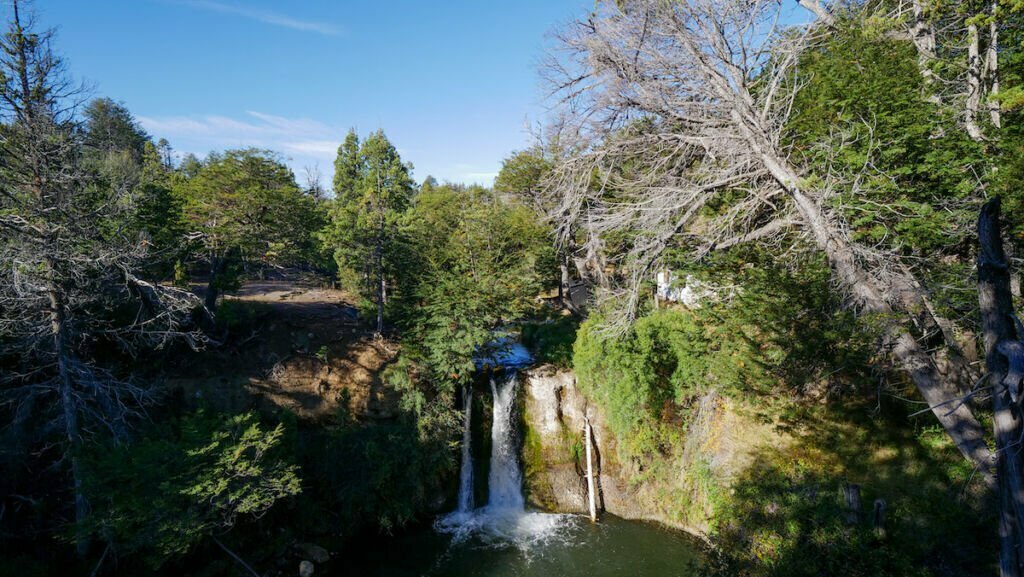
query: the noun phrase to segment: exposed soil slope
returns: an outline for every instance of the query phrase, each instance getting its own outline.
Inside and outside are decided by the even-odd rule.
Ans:
[[[393,417],[397,396],[379,377],[395,358],[398,348],[384,339],[376,338],[361,326],[352,298],[344,292],[320,287],[314,283],[294,280],[251,281],[234,295],[225,298],[218,311],[218,321],[228,328],[221,342],[200,353],[183,357],[181,366],[163,367],[165,375],[160,381],[170,393],[183,396],[189,403],[235,410],[256,408],[268,410],[285,409],[304,419],[319,420],[338,418],[372,419]]]

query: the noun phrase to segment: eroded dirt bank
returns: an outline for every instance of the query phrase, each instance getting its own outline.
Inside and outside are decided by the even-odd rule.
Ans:
[[[218,311],[218,318],[227,328],[220,346],[211,347],[178,366],[160,368],[157,380],[168,394],[181,395],[188,404],[199,404],[234,410],[257,409],[285,409],[302,419],[319,421],[340,418],[363,420],[390,419],[397,415],[398,395],[382,380],[381,375],[396,358],[398,350],[395,344],[374,336],[359,325],[353,301],[346,293],[296,281],[260,281],[248,283],[235,295],[225,298]]]

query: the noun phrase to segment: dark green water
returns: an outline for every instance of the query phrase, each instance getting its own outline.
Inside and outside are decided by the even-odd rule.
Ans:
[[[651,524],[627,521],[606,515],[598,525],[591,524],[585,517],[529,513],[516,520],[504,519],[494,523],[461,520],[465,529],[447,533],[426,527],[398,537],[376,540],[371,544],[350,549],[334,561],[332,575],[355,575],[369,577],[560,577],[623,577],[640,576],[663,577],[697,577],[702,575],[700,546],[689,536]]]

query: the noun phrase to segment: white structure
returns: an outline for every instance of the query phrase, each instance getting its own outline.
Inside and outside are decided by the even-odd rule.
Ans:
[[[691,275],[687,275],[681,286],[675,274],[669,270],[662,270],[656,274],[656,298],[660,301],[679,302],[690,308],[700,308],[701,302],[713,296],[714,291]]]

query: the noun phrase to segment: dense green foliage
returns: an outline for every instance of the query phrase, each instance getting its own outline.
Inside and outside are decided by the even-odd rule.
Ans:
[[[204,558],[224,538],[267,567],[302,539],[345,539],[362,532],[392,532],[441,510],[454,488],[461,417],[455,393],[470,383],[491,346],[519,336],[539,362],[574,369],[581,390],[606,420],[630,488],[651,489],[663,519],[707,527],[721,575],[961,575],[990,573],[995,523],[971,470],[930,416],[911,416],[921,402],[902,377],[893,377],[880,326],[903,321],[924,348],[976,352],[977,313],[972,228],[979,203],[995,192],[1004,195],[1015,252],[1024,247],[1024,31],[1021,1],[931,1],[924,16],[940,39],[930,63],[906,36],[905,2],[834,2],[836,22],[816,30],[778,91],[792,95],[775,143],[822,214],[883,290],[892,271],[903,271],[928,294],[929,315],[950,319],[939,331],[907,320],[921,310],[865,315],[849,306],[850,285],[839,290],[824,248],[810,249],[807,219],[752,238],[733,236],[772,221],[786,196],[757,169],[755,184],[727,179],[671,230],[652,230],[649,198],[725,161],[672,149],[674,122],[650,113],[611,118],[610,141],[649,142],[605,171],[591,167],[574,176],[592,200],[629,209],[608,219],[633,220],[595,242],[574,223],[547,221],[575,160],[598,145],[562,148],[559,135],[506,158],[492,188],[414,180],[412,168],[382,131],[346,134],[334,160],[333,198],[325,198],[317,182],[301,188],[283,156],[250,148],[177,158],[167,141],[153,141],[124,104],[102,97],[77,110],[59,59],[49,52],[50,35],[12,25],[0,41],[0,554],[0,574],[92,565],[179,574],[233,572]],[[282,306],[217,298],[283,269],[313,272],[358,299],[359,319],[332,317],[328,344],[311,351],[312,332],[278,317]],[[318,378],[340,368],[331,361],[371,338],[389,353],[375,369],[345,357],[370,380],[280,394],[287,400],[273,406],[255,392],[289,361],[309,362]],[[716,472],[711,441],[694,446],[714,411],[726,408],[782,438],[725,478]],[[965,76],[965,26],[1000,31],[1000,91],[985,78],[977,136],[966,130]],[[204,391],[219,386],[201,379],[188,399],[150,394],[149,384],[171,379],[204,345],[224,347],[201,358],[225,365],[224,387],[246,399],[205,408]],[[875,535],[866,516],[850,523],[837,489],[848,481],[863,484],[865,501],[887,500],[888,534]],[[648,305],[652,273],[662,267],[699,295],[699,305]],[[637,262],[630,322],[610,323],[625,298],[574,304],[571,295],[626,285]],[[537,431],[525,431],[526,474],[537,477],[546,457]],[[294,407],[335,394],[337,413],[300,419]],[[348,403],[354,389],[387,407],[371,418]],[[773,60],[749,80],[758,99]],[[261,348],[280,333],[294,341],[273,352]],[[626,22],[633,5],[622,1],[612,20]],[[584,446],[574,437],[565,442],[577,464]],[[192,279],[205,283],[205,307],[193,292]],[[257,357],[257,368],[230,365]],[[971,408],[988,420],[982,399]]]
[[[692,268],[693,278],[726,286],[694,309],[671,308],[648,312],[621,338],[601,334],[601,318],[592,315],[579,330],[573,360],[580,387],[602,410],[617,440],[617,457],[634,476],[633,482],[660,488],[660,504],[678,523],[708,523],[716,550],[716,575],[869,575],[984,574],[985,568],[972,566],[977,559],[992,559],[991,512],[982,500],[966,499],[958,507],[935,507],[935,503],[961,499],[971,477],[971,468],[958,457],[940,428],[920,428],[928,416],[908,420],[904,386],[888,395],[878,389],[872,319],[854,317],[831,292],[827,268],[817,261],[793,262],[787,268],[750,252],[726,257],[705,268]],[[735,480],[716,476],[702,459],[691,460],[681,472],[677,468],[690,435],[706,433],[692,430],[704,399],[717,397],[755,422],[766,422],[793,441],[757,446],[756,457]],[[865,507],[858,524],[848,525],[840,487],[849,481],[862,484]],[[887,538],[876,537],[871,528],[871,504],[876,497],[887,501]],[[765,443],[756,434],[739,435],[752,443]],[[957,542],[947,549],[936,544]]]
[[[552,168],[552,162],[544,155],[543,150],[535,149],[517,152],[504,160],[501,169],[494,182],[494,189],[496,193],[508,195],[530,208],[543,210],[545,203],[545,196],[543,190],[543,181]]]
[[[298,494],[301,490],[297,467],[289,464],[281,449],[283,425],[266,430],[252,413],[223,417],[201,412],[150,430],[137,444],[116,447],[98,446],[90,449],[86,490],[95,509],[94,517],[87,521],[90,531],[124,553],[143,552],[152,566],[157,567],[171,557],[181,555],[203,540],[230,529],[238,519],[262,515],[278,500]]]
[[[719,503],[714,538],[719,548],[717,575],[815,576],[825,573],[839,576],[992,575],[995,556],[991,526],[993,522],[990,506],[964,493],[972,472],[955,454],[940,427],[909,427],[903,407],[887,403],[883,409],[846,397],[823,407],[791,406],[784,422],[799,432],[798,441],[786,447],[765,447]],[[850,523],[842,492],[845,483],[860,483],[863,508],[856,522]],[[885,500],[885,535],[876,534],[872,526],[875,499]],[[935,506],[955,502],[957,506]]]
[[[930,251],[956,249],[970,231],[975,211],[967,201],[976,190],[979,176],[986,174],[991,157],[985,154],[984,146],[955,128],[955,118],[949,118],[949,111],[921,98],[923,83],[912,44],[887,39],[883,31],[866,29],[856,21],[838,31],[819,48],[806,53],[795,82],[805,83],[794,101],[794,113],[787,128],[805,163],[813,167],[825,166],[843,178],[844,189],[832,200],[837,208],[845,212],[854,230],[854,239],[889,246],[909,253],[924,254]]]
[[[703,270],[695,270],[692,279],[712,279],[725,289],[705,284],[707,302],[692,310],[667,309],[654,311],[638,320],[625,337],[610,337],[601,333],[602,318],[592,315],[582,326],[576,340],[573,361],[581,387],[608,411],[609,422],[622,443],[618,446],[624,458],[650,458],[677,441],[684,414],[696,397],[713,390],[724,396],[772,398],[775,394],[802,396],[826,374],[842,368],[848,377],[859,375],[871,357],[870,329],[843,310],[829,289],[829,271],[818,261],[794,263],[792,270],[757,254],[744,256],[760,262],[758,267],[748,267],[737,254]]]
[[[303,473],[309,487],[299,499],[296,514],[297,523],[306,533],[352,535],[368,530],[395,531],[420,517],[424,511],[436,509],[438,498],[447,494],[446,483],[450,481],[457,464],[449,445],[457,438],[459,424],[456,415],[439,410],[443,403],[437,403],[431,408],[436,414],[430,415],[408,412],[397,422],[388,422],[368,427],[356,424],[325,430],[312,428],[300,430],[296,450],[303,464]]]
[[[218,257],[235,251],[246,261],[291,265],[301,262],[311,251],[313,239],[310,233],[318,220],[314,201],[295,184],[294,175],[274,153],[252,149],[232,150],[209,158],[195,176],[183,182],[179,193],[185,204],[184,215],[190,230],[201,232],[209,251]]]
[[[390,293],[395,289],[398,245],[396,239],[401,218],[410,205],[414,189],[409,166],[403,163],[395,147],[381,131],[374,132],[361,145],[353,130],[339,148],[335,166],[334,191],[335,197],[329,208],[329,221],[321,236],[322,241],[332,250],[343,285],[357,292],[376,309],[378,333],[383,331],[385,310]],[[405,290],[400,284],[397,290]]]
[[[522,328],[520,337],[524,346],[531,350],[537,363],[549,363],[559,367],[571,367],[573,357],[573,349],[579,324],[578,319],[571,317],[560,317],[537,322],[526,323]]]
[[[193,177],[180,180],[176,192],[183,205],[183,216],[190,231],[194,231],[199,240],[200,254],[209,260],[208,308],[212,308],[209,295],[236,288],[243,265],[294,265],[311,261],[315,252],[313,234],[322,218],[314,199],[299,188],[290,169],[273,153],[252,149],[226,151],[223,155],[211,155]]]
[[[532,311],[544,272],[541,259],[549,250],[545,229],[537,224],[532,212],[522,207],[504,202],[485,189],[444,185],[422,191],[416,198],[414,206],[407,216],[403,233],[405,248],[402,285],[407,288],[401,305],[402,325],[411,338],[408,343],[410,352],[423,361],[437,380],[446,383],[466,383],[474,369],[474,358],[483,346],[501,335],[494,330]]]

